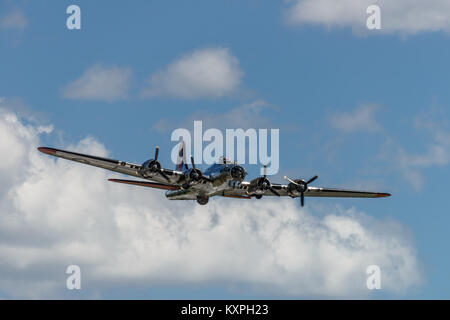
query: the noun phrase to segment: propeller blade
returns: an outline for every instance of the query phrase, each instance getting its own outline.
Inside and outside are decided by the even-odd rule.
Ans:
[[[161,174],[161,176],[165,178],[168,182],[170,182],[170,178],[160,169],[159,171],[158,169],[159,174]]]
[[[264,175],[263,175],[265,179],[266,177],[266,170],[267,172],[266,167],[268,166],[264,165]]]
[[[317,174],[316,176],[315,176],[306,182],[306,184],[308,184],[312,182],[318,178]]]
[[[269,189],[272,193],[279,197],[280,197],[280,194],[271,186]]]
[[[302,192],[300,196],[300,199],[301,207],[305,206],[304,205],[304,193]]]
[[[155,159],[155,162],[158,158],[159,150],[159,146],[156,146],[155,153],[154,161]]]
[[[196,168],[195,165],[193,156],[191,154],[191,163],[194,170]]]
[[[184,165],[185,165],[185,169],[188,170],[188,166],[186,162]]]
[[[298,183],[297,183],[288,177],[286,176],[284,176],[284,179],[291,183],[295,185],[298,185]]]
[[[213,180],[205,176],[202,176],[201,178],[206,181],[211,182],[213,182]]]

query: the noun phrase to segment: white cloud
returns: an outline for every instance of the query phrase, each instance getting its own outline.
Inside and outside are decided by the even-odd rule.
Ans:
[[[414,34],[422,32],[450,31],[450,2],[447,0],[429,0],[427,1],[419,0],[340,0],[297,0],[291,5],[287,11],[287,20],[292,24],[304,24],[323,25],[327,27],[349,27],[360,32],[362,31],[367,33],[366,21],[369,16],[366,11],[369,5],[375,4],[380,6],[381,10],[381,14],[382,32],[406,34]]]
[[[226,112],[217,114],[205,112],[191,116],[192,120],[197,119],[202,119],[205,124],[210,127],[219,128],[225,127],[230,128],[264,128],[271,127],[272,120],[269,112],[276,109],[273,105],[263,100],[255,100],[255,101],[238,106]]]
[[[331,116],[330,121],[332,127],[346,132],[376,132],[382,130],[381,125],[377,121],[375,115],[378,108],[376,105],[365,105],[355,109],[351,112],[340,112],[335,114]]]
[[[382,288],[388,292],[404,292],[421,281],[416,252],[407,232],[397,222],[374,219],[355,210],[336,207],[309,207],[299,210],[297,202],[290,199],[262,200],[258,201],[213,199],[207,206],[199,206],[192,202],[179,202],[166,200],[162,191],[108,183],[107,178],[112,177],[113,173],[41,154],[36,151],[43,130],[26,124],[11,111],[3,110],[0,114],[0,152],[13,157],[0,167],[3,189],[0,195],[0,290],[8,297],[59,297],[69,294],[64,290],[66,266],[77,263],[82,269],[82,285],[103,296],[113,286],[127,287],[172,284],[235,284],[261,293],[293,296],[306,295],[341,297],[362,297],[370,294],[366,287],[366,266],[377,263],[382,269]],[[91,138],[65,148],[102,156],[108,156],[105,147]]]
[[[213,113],[208,110],[202,110],[198,112],[195,112],[179,123],[175,123],[173,120],[168,118],[159,120],[152,128],[158,132],[166,132],[178,127],[188,128],[193,128],[194,121],[201,120],[204,128],[217,128],[221,129],[226,128],[241,128],[245,129],[252,128],[267,128],[272,127],[272,119],[268,113],[271,109],[273,110],[277,109],[269,103],[263,100],[255,100],[255,101],[241,105],[223,113]]]
[[[208,48],[206,49],[199,49],[183,56],[166,67],[166,69],[155,73],[149,78],[149,86],[144,90],[143,94],[148,97],[159,96],[166,96],[191,99],[196,98],[219,98],[234,93],[238,88],[241,83],[243,73],[239,66],[239,60],[230,53],[229,49],[223,48]]]
[[[21,10],[16,9],[0,19],[0,25],[3,29],[16,30],[22,30],[26,28],[28,24],[28,20],[24,14]]]
[[[130,68],[110,67],[105,67],[101,65],[95,65],[84,72],[81,77],[67,85],[64,90],[64,97],[71,99],[97,100],[110,102],[126,98],[127,97],[132,78],[132,72]]]
[[[404,176],[416,190],[422,190],[424,185],[424,178],[420,170],[422,169],[433,167],[442,167],[450,164],[450,132],[442,124],[435,122],[416,119],[416,126],[419,127],[428,129],[431,133],[432,138],[423,152],[415,153],[407,152],[403,147],[399,147],[398,154],[395,158]]]

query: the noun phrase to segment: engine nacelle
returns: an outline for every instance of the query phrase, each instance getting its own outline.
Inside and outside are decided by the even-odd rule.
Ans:
[[[263,177],[259,177],[251,181],[249,186],[247,192],[252,195],[253,194],[257,195],[264,194],[266,190],[267,190],[271,188],[271,184],[269,180],[267,178]]]
[[[306,192],[308,188],[306,184],[303,180],[295,180],[296,184],[292,183],[293,182],[289,183],[287,187],[289,194],[293,195],[297,195],[303,193],[301,192]]]
[[[225,168],[222,172],[226,172],[226,174],[230,176],[233,180],[242,181],[244,180],[247,174],[247,173],[243,167],[239,165],[232,165],[234,166],[229,166]]]
[[[189,170],[187,175],[189,180],[192,181],[199,181],[203,176],[203,175],[200,169],[194,168]]]
[[[152,159],[145,161],[142,165],[140,171],[139,169],[139,174],[145,177],[153,174],[161,170],[161,165],[159,161]]]

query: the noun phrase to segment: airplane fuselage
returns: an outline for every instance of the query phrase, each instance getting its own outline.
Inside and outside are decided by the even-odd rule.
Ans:
[[[187,188],[183,188],[179,190],[168,190],[166,193],[166,197],[171,200],[194,200],[200,197],[206,198],[219,194],[230,188],[230,185],[237,185],[245,179],[246,173],[245,168],[233,163],[227,163],[223,164],[214,164],[204,171],[203,175],[209,178],[211,181],[204,180],[191,185]],[[190,170],[185,170],[183,173],[186,180],[188,179]],[[177,182],[182,184],[184,180],[182,178]]]

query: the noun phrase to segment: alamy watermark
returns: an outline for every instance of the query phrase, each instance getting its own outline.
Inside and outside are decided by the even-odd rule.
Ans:
[[[369,276],[367,279],[366,283],[367,287],[370,291],[375,289],[380,290],[381,288],[381,270],[379,266],[377,265],[371,265],[367,267],[366,272]]]
[[[68,30],[81,30],[81,8],[77,5],[69,5],[66,10],[66,13],[70,15],[66,18],[66,26]],[[369,15],[366,21],[366,25],[369,30],[381,30],[381,8],[377,5],[369,5],[366,10],[366,13]]]
[[[379,6],[377,5],[371,5],[367,7],[366,13],[370,15],[367,19],[366,21],[366,25],[369,30],[380,30],[381,28],[381,10]]]
[[[81,268],[77,265],[69,265],[66,270],[66,274],[67,274],[71,275],[66,279],[66,288],[69,290],[81,290]]]
[[[77,5],[71,5],[67,7],[66,12],[66,13],[70,15],[66,20],[66,25],[67,29],[72,30],[80,30],[81,28],[81,10],[79,6]]]
[[[171,135],[171,140],[180,142],[174,146],[171,153],[171,159],[173,163],[178,165],[181,160],[179,156],[179,151],[183,142],[185,146],[186,157],[193,155],[196,164],[212,164],[218,162],[220,158],[224,156],[230,160],[234,160],[240,164],[259,164],[267,165],[267,175],[275,175],[279,169],[279,129],[270,129],[270,153],[269,155],[268,129],[255,129],[251,128],[244,131],[244,129],[225,129],[225,140],[221,129],[210,128],[203,132],[203,125],[202,121],[194,121],[193,138],[189,129],[181,128],[175,129]],[[208,143],[205,147],[203,145],[204,141]],[[263,169],[261,169],[261,176],[263,173]]]

